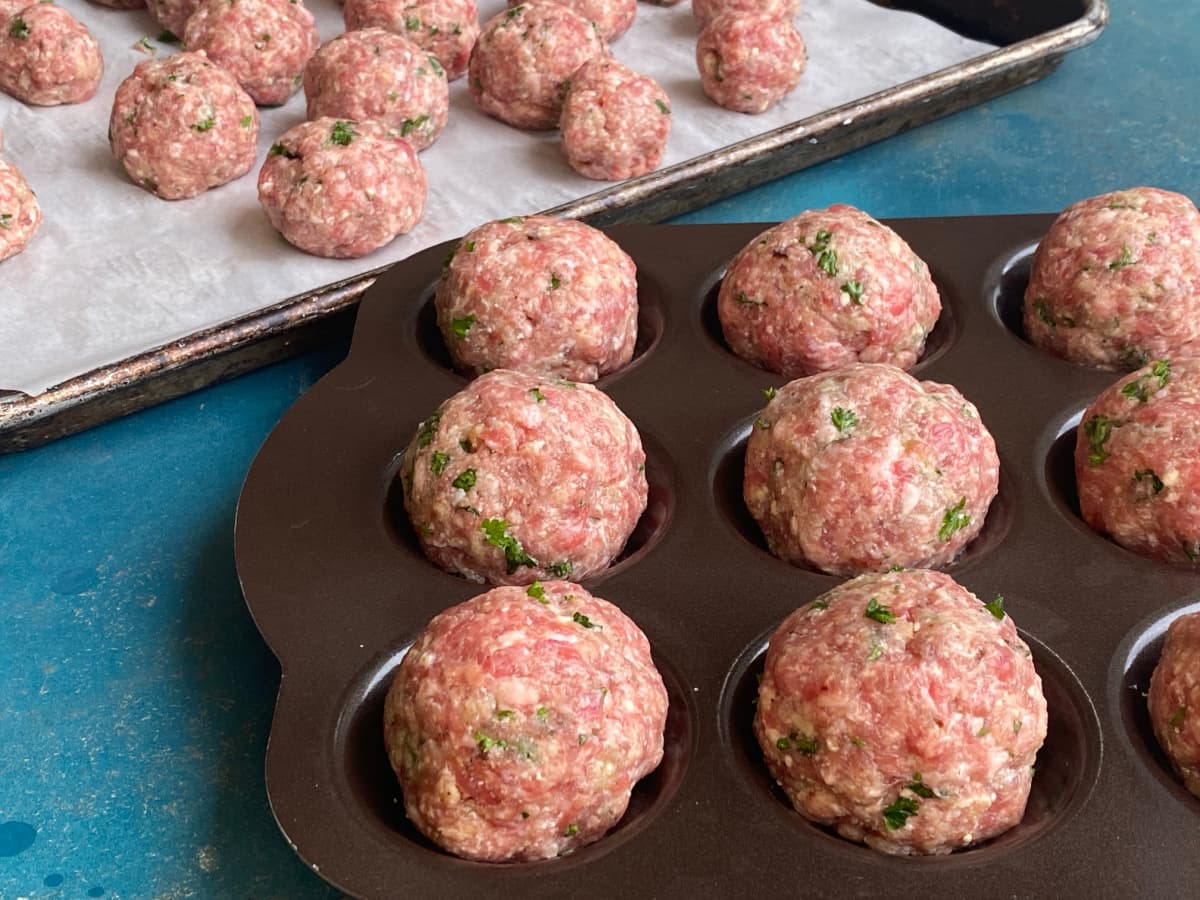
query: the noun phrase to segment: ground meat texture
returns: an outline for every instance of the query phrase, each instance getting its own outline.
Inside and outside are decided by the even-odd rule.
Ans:
[[[109,8],[122,10],[144,8],[146,5],[147,0],[90,0],[98,5],[104,6]]]
[[[301,86],[303,68],[320,44],[312,15],[300,0],[204,0],[188,20],[184,34],[184,45],[191,50],[205,50],[212,61],[233,74],[259,106],[282,105]]]
[[[438,324],[456,366],[474,375],[497,368],[509,368],[590,383],[626,364],[632,357],[636,337],[638,305],[635,263],[617,244],[598,230],[579,221],[532,215],[487,223],[467,233],[447,263],[435,296]]]
[[[1161,656],[1152,676],[1148,696],[1149,715],[1156,739],[1188,790],[1200,798],[1200,612],[1178,617],[1168,628]]]
[[[918,381],[895,367],[879,364],[858,364],[792,381],[778,390],[753,425],[747,444],[743,486],[745,500],[772,553],[784,560],[843,575],[902,567],[938,566],[950,563],[979,532],[998,488],[999,462],[993,439],[974,408],[953,386]]]
[[[24,250],[42,222],[42,213],[33,192],[17,167],[0,159],[0,262]]]
[[[573,10],[587,20],[594,23],[602,36],[609,42],[618,38],[632,26],[636,16],[638,0],[531,0],[531,2],[557,2]],[[513,7],[521,4],[521,0],[508,0],[508,6]]]
[[[307,102],[307,118],[314,119],[324,116],[356,120],[374,119],[408,139],[419,152],[437,140],[447,121],[449,106],[448,86],[444,70],[437,59],[406,39],[381,28],[368,28],[344,33],[322,46],[304,68],[304,86]]]
[[[478,11],[474,0],[371,0],[346,0],[343,13],[347,30],[375,27],[381,27],[408,39],[436,58],[444,69],[448,80],[456,80],[466,73],[471,50],[479,33]]]
[[[413,228],[424,213],[427,191],[426,174],[410,143],[377,122],[356,122],[323,118],[292,127],[273,145],[257,179],[259,200],[272,225],[291,243],[314,255],[335,258],[357,258],[367,254]]]
[[[0,0],[0,26],[4,25],[8,20],[19,12],[32,4],[30,0]]]
[[[1126,376],[1107,388],[1084,412],[1076,433],[1075,470],[1081,515],[1091,527],[1136,553],[1166,561],[1194,562],[1200,560],[1200,357],[1164,357]]]
[[[1020,823],[1029,794],[1035,757],[1047,734],[1047,707],[1028,647],[996,600],[989,607],[944,573],[915,570],[864,575],[844,583],[788,616],[771,636],[755,709],[754,730],[770,771],[798,812],[810,820],[836,829],[843,837],[891,854],[943,854],[993,837]]]
[[[186,199],[239,177],[250,170],[256,159],[259,117],[255,104],[232,75],[211,63],[201,51],[142,61],[116,90],[108,133],[113,152],[132,180],[163,199]]]
[[[608,45],[594,25],[575,12],[554,2],[523,3],[499,13],[484,24],[470,59],[468,85],[472,98],[485,113],[516,127],[530,129],[552,129],[558,126],[569,77],[588,59],[609,56]]]
[[[712,101],[729,110],[752,114],[761,113],[773,106],[798,85],[806,66],[807,56],[803,39],[790,20],[772,15],[728,13],[717,17],[702,30],[697,41],[696,58],[703,90]]]
[[[662,159],[670,133],[671,111],[667,94],[653,78],[639,74],[612,59],[605,58],[588,61],[571,77],[560,121],[562,145],[569,164],[577,172],[587,177],[602,180],[620,180],[638,176],[654,170]]]
[[[66,10],[48,3],[35,3],[12,14],[0,34],[0,89],[26,104],[43,106],[81,103],[91,98],[97,90],[103,71],[103,62],[99,45],[87,29]]]
[[[583,579],[604,569],[621,551],[647,504],[648,488],[644,470],[645,456],[637,429],[607,396],[591,386],[502,369],[478,377],[421,424],[406,451],[401,473],[406,509],[426,556],[440,567],[473,580],[502,584],[524,584],[551,577]]]
[[[718,295],[718,312],[724,336],[734,353],[760,367],[792,378],[856,362],[884,362],[906,369],[916,363],[941,312],[941,301],[927,267],[900,236],[855,207],[839,204],[826,209],[805,212],[764,232],[743,248],[728,267]]]
[[[740,15],[753,14],[764,14],[791,21],[799,14],[803,0],[692,0],[692,13],[702,29],[719,15],[729,12]]]
[[[1200,213],[1190,199],[1179,194],[1146,186],[1088,198],[1067,208],[1053,224],[1035,253],[1023,307],[1025,332],[1031,342],[1056,355],[1075,362],[1112,369],[1133,369],[1159,357],[1181,352],[1200,353]]]
[[[495,862],[543,859],[563,854],[600,839],[625,813],[634,784],[661,763],[668,699],[644,633],[614,605],[567,581],[551,581],[527,587],[499,587],[437,615],[403,657],[384,704],[384,734],[389,757],[401,784],[407,816],[430,840],[458,856]]]
[[[185,32],[187,22],[191,15],[202,4],[203,0],[144,0],[146,8],[152,19],[163,29],[181,38]]]

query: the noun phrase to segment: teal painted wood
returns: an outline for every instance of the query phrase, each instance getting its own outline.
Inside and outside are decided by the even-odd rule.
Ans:
[[[286,846],[266,803],[261,770],[280,671],[242,605],[232,557],[232,518],[241,482],[256,449],[287,406],[339,359],[345,348],[339,345],[237,379],[36,450],[0,457],[0,897],[189,897],[317,898],[337,896]],[[836,201],[854,203],[881,217],[1053,211],[1076,199],[1121,186],[1148,183],[1200,196],[1197,47],[1200,25],[1185,5],[1162,0],[1114,1],[1110,27],[1095,45],[1070,56],[1050,78],[993,102],[679,218],[691,222],[775,220]]]

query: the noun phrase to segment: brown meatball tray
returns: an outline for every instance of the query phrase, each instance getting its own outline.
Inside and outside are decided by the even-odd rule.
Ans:
[[[763,390],[784,381],[735,357],[722,342],[715,296],[726,264],[767,225],[614,226],[607,231],[637,261],[639,282],[639,340],[633,363],[598,382],[640,429],[647,452],[650,504],[621,558],[585,586],[621,607],[647,634],[670,697],[663,764],[636,787],[625,818],[602,840],[565,857],[537,863],[489,864],[456,859],[429,843],[407,820],[382,742],[382,702],[398,660],[432,615],[487,589],[438,569],[424,558],[403,508],[397,478],[400,455],[420,421],[467,382],[453,370],[433,317],[432,298],[449,244],[429,249],[384,273],[363,298],[349,356],[300,399],[269,436],[249,471],[237,512],[235,557],[248,608],[284,672],[265,763],[273,813],[291,846],[320,876],[353,896],[739,896],[881,896],[1191,896],[1200,870],[1194,839],[1200,805],[1173,776],[1150,731],[1144,696],[1168,623],[1200,604],[1194,567],[1145,560],[1091,531],[1078,515],[1072,464],[1075,426],[1087,404],[1118,375],[1052,358],[1024,340],[1019,308],[1033,251],[1051,215],[889,220],[929,266],[945,306],[914,376],[955,385],[974,403],[995,438],[1001,462],[1000,490],[979,537],[945,570],[985,601],[1000,593],[1033,654],[1049,704],[1049,729],[1022,824],[984,845],[937,858],[893,858],[847,841],[794,813],[769,776],[750,727],[767,636],[788,613],[841,581],[771,557],[740,496],[745,438],[764,402]]]

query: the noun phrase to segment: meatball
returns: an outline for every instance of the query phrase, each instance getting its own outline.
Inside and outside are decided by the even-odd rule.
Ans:
[[[18,13],[27,7],[32,5],[37,0],[0,0],[0,26],[2,26]]]
[[[239,177],[250,170],[256,159],[259,117],[255,104],[232,75],[212,64],[201,50],[141,62],[116,90],[108,131],[112,150],[132,180],[163,199],[186,199]]]
[[[1035,757],[1047,734],[1047,707],[1029,649],[997,602],[986,605],[944,573],[917,570],[863,575],[840,585],[788,616],[770,638],[753,726],[771,774],[799,813],[811,820],[834,828],[844,837],[890,854],[942,854],[997,836],[1020,822],[1030,792]]]
[[[355,120],[374,119],[409,140],[419,152],[437,140],[447,121],[449,108],[448,87],[445,72],[435,57],[429,56],[415,44],[382,28],[368,28],[344,33],[322,46],[304,68],[304,86],[307,102],[307,116],[310,120],[325,116]]]
[[[653,78],[636,73],[614,59],[592,59],[579,68],[571,78],[564,102],[560,123],[562,145],[568,162],[575,171],[586,177],[603,180],[620,180],[646,174],[657,167],[663,156],[670,132],[671,111],[667,94]]]
[[[320,44],[313,16],[300,0],[204,0],[188,20],[184,35],[184,45],[191,50],[205,50],[212,61],[232,73],[258,105],[268,106],[282,105],[301,85],[303,68]]]
[[[0,262],[23,251],[42,223],[42,213],[33,192],[17,167],[0,159]]]
[[[166,31],[178,37],[182,37],[185,32],[187,21],[203,2],[203,0],[144,0],[147,11],[153,21]]]
[[[981,531],[989,505],[998,491],[999,463],[994,441],[975,409],[953,386],[919,381],[896,368],[881,364],[857,364],[792,381],[778,390],[754,424],[747,443],[743,486],[746,505],[761,529],[771,552],[788,562],[810,565],[831,574],[855,574],[898,566],[939,566],[950,562]]]
[[[790,20],[773,15],[727,13],[712,20],[700,33],[695,50],[703,91],[714,102],[729,110],[752,114],[762,113],[776,104],[798,85],[806,66],[807,56],[802,37]]]
[[[1076,433],[1075,468],[1080,510],[1085,521],[1094,529],[1134,552],[1163,561],[1200,561],[1200,356],[1163,358],[1124,377],[1105,390],[1084,412]]]
[[[1035,253],[1023,308],[1025,332],[1032,343],[1066,360],[1111,369],[1134,369],[1156,358],[1180,352],[1200,352],[1196,345],[1200,335],[1200,213],[1190,199],[1179,194],[1146,186],[1088,198],[1067,208],[1054,222]]]
[[[1148,694],[1149,714],[1155,737],[1188,790],[1200,798],[1200,613],[1192,613],[1178,617],[1168,628],[1160,659],[1153,673]]]
[[[941,301],[927,267],[900,236],[855,207],[838,204],[823,210],[807,211],[764,232],[744,247],[729,266],[719,291],[718,311],[725,339],[736,354],[758,366],[791,378],[858,362],[884,362],[906,369],[916,363],[941,312]]]
[[[729,12],[740,15],[753,14],[764,14],[791,21],[799,14],[803,0],[692,0],[692,13],[702,29],[719,15]]]
[[[65,10],[48,3],[34,3],[12,14],[0,34],[0,89],[24,103],[41,106],[81,103],[90,99],[98,88],[103,71],[103,62],[100,47],[87,28]]]
[[[525,2],[557,2],[566,7],[571,9],[587,20],[595,24],[596,28],[607,41],[612,41],[618,38],[628,30],[635,20],[638,0],[508,0],[508,4],[511,8]]]
[[[123,10],[144,8],[148,0],[91,0],[96,4],[114,9]]]
[[[637,429],[609,397],[592,386],[502,369],[478,377],[423,422],[406,450],[401,472],[405,506],[426,556],[440,567],[473,580],[502,584],[525,584],[548,577],[586,578],[603,570],[622,549],[647,504],[648,487],[644,472],[645,456]]]
[[[444,69],[448,80],[455,80],[465,75],[472,48],[479,33],[479,21],[475,0],[346,0],[343,11],[346,29],[351,30],[372,27],[381,27],[408,39],[436,58]]]
[[[410,143],[374,121],[356,122],[323,118],[292,127],[274,144],[258,175],[258,198],[272,225],[292,244],[314,255],[336,258],[357,258],[365,255],[412,229],[423,215],[427,192],[426,174]]]
[[[458,368],[475,374],[507,367],[589,383],[631,361],[636,337],[638,305],[635,263],[619,246],[600,231],[579,221],[545,216],[514,217],[480,226],[465,235],[445,267],[435,298],[439,328]]]
[[[499,587],[440,613],[431,621],[402,659],[384,703],[384,734],[389,757],[400,782],[408,818],[432,841],[455,855],[485,861],[534,860],[560,855],[597,840],[624,815],[634,784],[660,764],[669,699],[644,634],[619,608],[567,581],[552,581],[523,587]]]
[[[485,113],[516,127],[530,129],[552,129],[558,126],[568,79],[588,59],[609,56],[607,44],[594,25],[572,10],[553,2],[534,2],[516,6],[498,14],[484,24],[470,59],[468,85],[472,98]]]

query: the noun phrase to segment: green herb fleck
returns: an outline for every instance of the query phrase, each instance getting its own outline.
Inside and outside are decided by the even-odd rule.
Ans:
[[[547,707],[543,706],[539,706],[535,712],[537,718],[542,721],[546,721],[549,716],[549,711]]]
[[[565,834],[566,837],[571,837],[577,834],[579,829],[577,824],[572,823],[567,826]]]
[[[446,467],[450,459],[450,454],[438,451],[435,451],[431,456],[430,465],[431,469],[435,475],[440,476]]]
[[[877,598],[871,596],[867,603],[864,616],[884,624],[890,624],[894,622],[896,617],[890,608],[884,605],[878,603]]]
[[[458,489],[465,491],[470,490],[476,484],[476,470],[472,468],[468,468],[459,474],[452,482],[452,486]]]
[[[509,743],[502,739],[494,738],[477,731],[472,735],[480,752],[485,754],[494,749],[502,750],[509,748]]]
[[[873,662],[877,660],[882,656],[883,648],[881,644],[876,641],[872,641],[866,660],[869,662]]]
[[[1014,735],[1018,735],[1021,730],[1023,725],[1022,720],[1018,719],[1014,719],[1012,724],[1013,730]]]
[[[1182,706],[1177,707],[1168,721],[1168,723],[1172,728],[1179,729],[1185,720],[1186,714],[1186,706]]]
[[[859,737],[853,735],[849,740],[852,745],[863,749],[866,745],[865,741]]]
[[[819,749],[818,741],[815,737],[811,737],[792,731],[788,736],[779,738],[776,743],[777,748],[781,750],[794,749],[805,755],[811,755]]]
[[[970,524],[972,518],[965,511],[965,495],[955,505],[945,511],[941,525],[938,531],[938,539],[945,542],[956,533]]]
[[[215,124],[215,117],[211,115],[210,116],[198,123],[191,126],[195,131],[203,133],[211,130]]]
[[[864,288],[862,282],[857,280],[851,280],[841,285],[841,290],[847,294],[852,302],[857,305],[863,305],[862,295]]]
[[[534,398],[536,402],[542,402],[546,399],[542,391],[536,387],[529,390],[530,395]]]
[[[768,387],[763,389],[763,397],[769,402],[775,398],[778,392],[777,388],[773,387]]]
[[[1190,541],[1181,538],[1180,542],[1182,550],[1191,562],[1195,562],[1200,559],[1200,541]]]
[[[178,43],[180,38],[171,31],[165,29],[158,34],[157,40],[162,43]]]
[[[1105,446],[1111,435],[1113,424],[1107,416],[1097,414],[1088,419],[1084,426],[1084,431],[1089,443],[1090,450],[1088,460],[1090,466],[1098,466],[1108,458],[1109,453]]]
[[[577,611],[572,614],[572,620],[583,627],[589,629],[596,627],[594,623],[583,613]]]
[[[812,610],[825,610],[829,608],[829,601],[822,597],[815,600],[811,603],[809,608]]]
[[[502,224],[520,224],[524,221],[523,217],[519,216],[513,216],[498,220]]]
[[[480,527],[485,536],[487,542],[503,550],[505,555],[508,575],[514,573],[519,566],[536,566],[537,562],[525,552],[519,540],[508,533],[508,525],[504,519],[491,518],[482,520]]]
[[[300,154],[291,150],[281,143],[274,143],[270,149],[270,156],[283,156],[288,159],[300,159]]]
[[[552,272],[550,279],[550,286],[552,290],[557,289],[561,286],[562,282],[560,276],[556,273]]]
[[[14,215],[10,213],[0,213],[0,228],[9,229],[13,220]]]
[[[1033,306],[1039,318],[1047,325],[1052,328],[1056,327],[1056,322],[1053,315],[1050,311],[1047,302],[1040,298],[1033,301]]]
[[[835,407],[831,413],[831,421],[834,426],[841,435],[845,436],[858,424],[859,420],[857,414],[852,410],[839,407]]]
[[[669,106],[659,98],[655,98],[654,102],[662,115],[671,115],[671,110]]]
[[[1143,403],[1148,401],[1151,395],[1150,382],[1153,378],[1158,380],[1158,386],[1155,390],[1164,389],[1170,380],[1171,370],[1170,359],[1166,358],[1155,361],[1149,371],[1142,374],[1122,387],[1121,392],[1126,398],[1133,399]]]
[[[418,449],[424,449],[433,441],[439,426],[441,415],[441,411],[439,410],[425,420],[421,422],[418,428],[417,441],[417,445]]]
[[[451,324],[451,329],[453,333],[457,338],[461,339],[465,338],[475,321],[475,316],[472,314],[452,319]]]
[[[406,137],[423,126],[428,122],[430,117],[426,113],[414,119],[407,119],[403,121],[401,128],[401,136]]]
[[[545,592],[544,587],[540,581],[534,581],[527,589],[526,594],[544,604],[548,602],[545,597]]]
[[[508,709],[500,709],[502,710],[497,710],[495,714],[497,718],[504,720],[510,719],[515,716],[515,711]]]
[[[16,16],[11,20],[9,32],[12,36],[19,39],[26,39],[30,32],[27,24],[22,17]]]
[[[348,121],[340,120],[335,122],[331,129],[329,141],[334,144],[340,146],[348,146],[358,134],[353,129],[352,123]]]
[[[444,70],[436,57],[429,56],[428,59],[430,66],[437,75],[444,75]],[[430,27],[429,31],[431,35],[436,34],[438,30],[434,27]]]
[[[241,119],[239,123],[242,128],[247,130],[251,128],[253,123],[253,115],[246,115]]]
[[[927,799],[931,799],[936,796],[935,792],[924,783],[920,773],[914,773],[912,780],[907,786],[908,789],[918,796]]]
[[[573,564],[569,559],[564,559],[550,564],[547,568],[552,574],[559,578],[565,578],[569,576],[573,570]]]
[[[1138,260],[1133,257],[1132,252],[1128,244],[1124,243],[1119,257],[1108,264],[1108,269],[1113,270],[1119,270],[1126,267],[1137,264]]]
[[[155,48],[147,36],[142,36],[136,43],[136,44],[152,54],[155,52]]]
[[[755,299],[751,298],[743,292],[739,292],[735,297],[736,302],[743,305],[758,306],[764,306],[766,305],[765,301]]]
[[[915,798],[901,795],[894,802],[884,809],[883,813],[886,829],[891,830],[903,828],[909,817],[918,814],[919,802]]]
[[[1150,499],[1163,491],[1164,484],[1160,477],[1150,468],[1135,471],[1133,477],[1136,498],[1141,500]]]
[[[822,229],[817,232],[813,244],[808,248],[813,255],[817,257],[817,267],[829,275],[834,276],[838,275],[837,255],[830,245],[833,237],[830,231]]]
[[[420,30],[421,22],[418,17],[413,16],[406,18],[405,23],[406,29],[412,31]]]
[[[1004,597],[998,594],[991,602],[984,603],[984,607],[998,620],[1002,620],[1005,616],[1004,603]]]
[[[521,814],[522,819],[528,819],[530,815],[528,811],[523,810],[522,809]]]

